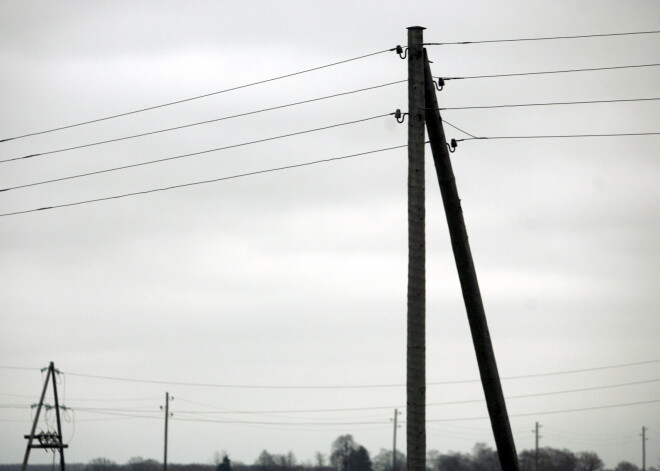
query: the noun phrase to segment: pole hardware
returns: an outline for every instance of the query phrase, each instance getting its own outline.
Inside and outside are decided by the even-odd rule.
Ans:
[[[408,47],[405,48],[405,51],[404,49],[401,45],[397,45],[395,49],[394,49],[400,57],[402,59],[406,59],[407,57]]]
[[[398,123],[403,123],[405,119],[405,116],[409,114],[407,113],[402,113],[400,109],[396,109],[394,115]]]
[[[443,78],[442,77],[438,77],[438,79],[437,83],[435,82],[433,82],[437,90],[438,91],[442,91],[445,85],[445,82]]]
[[[457,143],[456,139],[451,139],[449,144],[448,142],[447,146],[448,148],[450,153],[454,153],[456,149],[457,145]]]

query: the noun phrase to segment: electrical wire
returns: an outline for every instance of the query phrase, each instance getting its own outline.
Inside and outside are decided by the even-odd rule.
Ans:
[[[461,45],[476,44],[493,43],[512,42],[535,41],[570,39],[588,38],[607,37],[634,35],[655,34],[660,33],[657,29],[652,31],[639,31],[635,32],[613,33],[600,34],[582,35],[560,36],[525,38],[503,39],[487,40],[469,41],[447,42],[438,42],[424,43],[423,46],[437,45],[441,46],[448,45]]]
[[[216,122],[257,114],[269,111],[281,109],[328,99],[357,93],[372,90],[406,82],[406,80],[402,80],[384,84],[326,96],[262,109],[219,118],[183,125],[127,136],[116,138],[80,145],[63,148],[55,150],[42,152],[20,157],[10,159],[0,160],[0,163],[8,162],[63,152],[91,147],[116,142],[167,132],[173,131]]]
[[[464,130],[449,122],[444,119],[442,119],[442,122],[459,131],[471,137],[476,139],[478,137]]]
[[[570,73],[576,72],[599,71],[635,68],[650,67],[659,66],[660,63],[654,63],[652,64],[631,65],[623,66],[604,67],[594,68],[570,69],[549,71],[529,72],[485,75],[469,76],[459,77],[442,77],[444,81],[449,80],[479,79],[486,78],[494,78],[518,76],[540,75],[547,74]],[[434,78],[440,78],[439,76]]]
[[[320,131],[367,121],[391,115],[392,113],[373,117],[313,129],[257,140],[202,151],[198,152],[185,154],[127,165],[74,175],[47,180],[0,189],[0,192],[14,190],[73,179],[85,177],[143,166],[195,156],[214,152],[218,152],[239,147],[300,135],[313,132]]]
[[[607,405],[581,408],[546,411],[523,413],[509,414],[509,417],[522,417],[542,415],[549,415],[567,413],[588,411],[633,406],[651,404],[660,402],[660,398],[654,400],[642,401]],[[454,418],[432,419],[427,419],[427,423],[447,422],[458,421],[483,420],[487,420],[491,417],[485,416],[483,417],[472,417]]]
[[[279,76],[268,79],[250,83],[225,89],[188,98],[126,112],[104,117],[46,130],[16,136],[0,140],[2,142],[48,133],[80,126],[134,114],[165,107],[192,101],[249,87],[299,75],[366,58],[381,54],[382,53],[391,51],[393,49],[388,49],[379,51],[340,61],[300,71]]]
[[[285,170],[351,158],[406,147],[406,145],[402,145],[354,154],[302,163],[256,171],[224,177],[182,184],[142,191],[82,201],[28,210],[0,214],[0,217],[4,217],[35,212],[99,202],[152,193],[193,186],[222,181],[241,178],[255,175]]]
[[[525,107],[560,105],[596,104],[605,103],[635,102],[660,100],[660,98],[637,98],[635,99],[625,99],[603,100],[582,101],[564,102],[529,103],[519,104],[509,104],[493,105],[473,106],[451,107],[438,108],[439,111],[454,110],[490,109],[502,108]],[[424,108],[428,110],[432,108]]]
[[[300,385],[296,386],[274,385],[248,385],[201,383],[165,381],[95,375],[78,373],[67,372],[68,375],[95,379],[141,383],[218,388],[251,389],[350,389],[404,387],[406,384],[383,384],[361,385],[306,386]],[[511,380],[542,377],[598,371],[651,364],[660,362],[660,359],[635,362],[603,366],[579,369],[511,376],[505,376],[500,379],[504,380]],[[477,383],[481,381],[480,379],[473,379],[469,380],[456,380],[433,382],[427,382],[427,385],[441,385],[456,384]]]
[[[404,405],[400,404],[396,405],[341,408],[321,409],[267,410],[230,410],[222,408],[217,408],[216,410],[194,411],[180,410],[177,412],[221,414],[243,414],[247,415],[256,414],[276,414],[336,412],[345,412],[375,410],[390,410],[396,408],[404,408]],[[658,382],[660,378],[655,379],[645,380],[631,382],[563,390],[517,395],[506,396],[505,400],[514,400],[526,398],[539,397],[591,391],[616,388]],[[479,399],[469,399],[453,401],[433,402],[425,404],[427,407],[477,403],[483,403],[485,399],[481,398]],[[180,398],[177,398],[183,402],[210,407],[217,407],[209,404],[198,403]]]
[[[495,136],[473,137],[461,139],[457,139],[456,142],[460,142],[474,140],[491,140],[514,139],[542,139],[565,138],[574,138],[597,137],[620,137],[641,136],[660,135],[660,132],[648,132],[644,133],[618,133],[596,134],[586,134],[564,135],[543,135],[521,136]]]
[[[251,141],[234,145],[211,149],[194,153],[187,154],[161,159],[146,162],[119,168],[112,170],[117,170],[126,168],[171,160],[207,153],[219,151],[237,147],[279,139],[338,127],[367,121],[387,116],[393,115],[395,113],[388,113],[361,119],[313,129],[277,136],[269,138]],[[5,163],[18,160],[26,159],[49,154],[49,153],[60,152],[58,151],[57,151],[40,154],[33,154],[25,156],[2,160],[0,160],[0,163]],[[74,148],[64,149],[62,150],[69,150]],[[80,147],[88,147],[86,145]]]
[[[255,421],[189,418],[173,417],[172,420],[180,421],[201,422],[208,422],[232,425],[259,425],[282,426],[341,426],[364,425],[389,425],[386,420],[380,421],[338,422],[319,422],[315,423],[303,422],[269,422]],[[549,415],[600,410],[614,408],[628,407],[651,404],[660,402],[660,398],[654,400],[631,402],[579,408],[509,414],[509,417],[523,417]],[[433,419],[427,419],[425,423],[458,422],[481,420],[488,420],[489,416],[481,416],[479,417],[443,418]],[[114,412],[89,411],[89,413],[139,418],[161,419],[157,416],[143,416]],[[401,420],[401,425],[408,422],[405,420]]]

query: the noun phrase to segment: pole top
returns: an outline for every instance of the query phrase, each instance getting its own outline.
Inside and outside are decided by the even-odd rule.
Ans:
[[[426,28],[422,26],[412,26],[407,28],[409,30],[414,29],[418,29],[425,30]]]

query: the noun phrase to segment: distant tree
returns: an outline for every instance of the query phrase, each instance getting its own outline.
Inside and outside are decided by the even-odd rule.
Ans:
[[[325,455],[324,454],[320,452],[316,452],[315,455],[315,465],[320,468],[325,467],[326,459]]]
[[[226,453],[224,455],[221,462],[216,467],[216,471],[231,471],[232,469],[231,462]]]
[[[116,471],[118,467],[117,463],[109,459],[103,457],[99,457],[89,461],[85,467],[85,471]]]
[[[472,456],[472,471],[501,471],[501,468],[497,451],[494,450],[483,443],[478,443],[473,447]]]
[[[471,460],[469,455],[456,452],[450,452],[447,454],[440,454],[436,459],[434,470],[437,471],[470,471],[471,467]]]
[[[275,467],[275,461],[273,455],[267,452],[267,450],[263,450],[260,454],[256,461],[255,460],[254,466],[261,470],[265,471]]]
[[[144,459],[138,455],[137,457],[133,457],[128,460],[127,465],[130,471],[160,471],[162,467],[160,463],[155,460],[151,459]]]
[[[339,471],[372,471],[372,464],[367,450],[356,443],[351,435],[341,435],[331,444],[330,464]]]
[[[614,470],[615,471],[639,471],[639,468],[635,465],[631,463],[626,461],[623,461],[619,463],[618,464]]]
[[[381,449],[379,453],[372,458],[372,463],[374,471],[392,471],[392,463],[393,465],[392,456],[392,450]],[[405,471],[406,459],[405,455],[401,452],[397,450],[396,455],[396,471]]]
[[[331,445],[330,462],[333,467],[339,471],[347,471],[349,468],[350,455],[357,449],[357,445],[351,434],[339,436]]]
[[[539,448],[538,456],[539,464],[539,469],[545,471],[572,471],[576,470],[577,458],[570,450],[561,450],[548,447]],[[519,454],[519,460],[521,471],[535,471],[535,450],[525,450]]]
[[[597,454],[593,452],[580,452],[576,454],[576,462],[575,471],[600,471],[604,469],[604,464]]]
[[[427,451],[426,466],[427,470],[430,471],[435,469],[436,463],[440,453],[438,450],[432,449]]]
[[[373,471],[372,464],[369,454],[368,450],[362,446],[358,446],[358,448],[351,453],[349,461],[349,471]]]

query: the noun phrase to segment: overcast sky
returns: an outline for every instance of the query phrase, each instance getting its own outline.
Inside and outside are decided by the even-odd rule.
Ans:
[[[29,405],[37,401],[43,383],[39,369],[52,361],[63,373],[63,403],[74,411],[64,426],[67,462],[83,462],[102,456],[122,463],[134,456],[162,460],[164,395],[172,393],[169,456],[170,462],[209,462],[215,450],[226,450],[232,459],[252,464],[262,449],[310,461],[317,450],[327,454],[337,435],[350,433],[373,454],[391,446],[393,408],[405,405],[406,233],[406,149],[402,148],[346,160],[144,195],[0,218],[0,316],[0,462],[21,462],[31,422]],[[518,451],[534,447],[534,422],[542,424],[541,446],[597,451],[610,467],[622,459],[641,464],[641,428],[649,427],[648,463],[660,461],[660,411],[659,364],[660,241],[658,136],[462,141],[452,157],[500,372],[503,383]],[[651,31],[659,29],[660,5],[657,1],[416,1],[306,2],[0,1],[0,140],[206,94],[405,45],[407,26],[422,25],[427,43]],[[242,143],[407,110],[405,83],[350,95],[144,137],[0,164],[1,189]],[[9,213],[188,183],[406,144],[406,128],[389,116],[328,130],[99,175],[1,192],[0,213]],[[0,143],[0,161],[238,114],[406,79],[406,64],[393,51],[313,72],[103,122]],[[629,36],[427,47],[435,75],[457,77],[658,63],[660,34]],[[479,378],[431,159],[427,162],[427,378],[431,383]],[[448,81],[438,100],[445,107],[659,97],[660,67]],[[511,136],[658,132],[659,103],[645,102],[445,111],[442,118],[477,136]],[[428,449],[467,451],[478,441],[494,446],[479,382],[428,385]],[[30,462],[48,462],[53,456],[35,449]],[[447,126],[448,139],[468,137]],[[590,370],[546,377],[533,374]],[[405,424],[397,439],[405,451]]]

